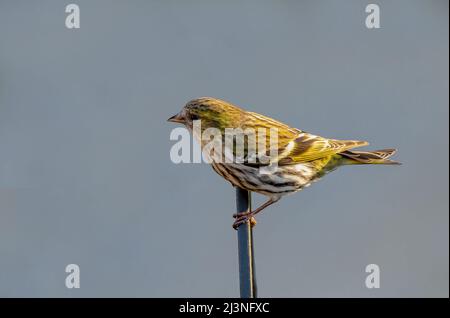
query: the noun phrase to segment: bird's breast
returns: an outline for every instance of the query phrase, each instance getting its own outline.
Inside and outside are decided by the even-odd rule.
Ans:
[[[297,191],[309,184],[313,178],[314,174],[314,170],[309,166],[305,164],[300,164],[289,166],[281,166],[273,165],[265,167],[255,167],[242,164],[232,163],[228,164],[212,162],[212,167],[216,172],[235,186],[251,191],[267,195],[271,195],[278,194],[282,195]]]

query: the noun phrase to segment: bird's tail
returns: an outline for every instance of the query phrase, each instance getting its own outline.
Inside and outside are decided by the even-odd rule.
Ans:
[[[349,150],[339,153],[344,160],[344,164],[401,164],[401,163],[389,159],[396,151],[396,149],[382,149],[384,150],[368,151],[351,151]]]

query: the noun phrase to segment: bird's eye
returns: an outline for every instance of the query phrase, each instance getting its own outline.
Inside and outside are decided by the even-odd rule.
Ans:
[[[198,118],[200,117],[196,114],[191,114],[190,116],[192,121],[200,119]]]

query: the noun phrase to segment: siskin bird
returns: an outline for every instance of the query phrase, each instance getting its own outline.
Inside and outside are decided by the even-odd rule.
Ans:
[[[395,154],[396,149],[387,149],[372,151],[356,151],[351,149],[368,145],[366,141],[328,139],[294,128],[268,117],[242,109],[225,101],[209,97],[202,97],[188,102],[179,113],[171,117],[168,121],[184,124],[189,131],[194,132],[193,123],[197,120],[201,120],[201,133],[211,127],[219,130],[224,137],[227,128],[239,128],[243,131],[249,128],[254,131],[276,129],[278,135],[275,141],[277,149],[276,156],[271,156],[269,162],[255,161],[250,162],[251,147],[246,144],[244,148],[244,161],[227,163],[212,159],[211,164],[215,172],[230,182],[233,186],[265,195],[269,198],[264,204],[252,211],[235,214],[234,228],[249,220],[254,221],[254,216],[270,205],[278,201],[285,195],[296,192],[308,186],[330,172],[343,165],[380,164],[400,164],[387,158]],[[268,148],[275,143],[269,139],[269,133],[265,133],[257,142],[258,146],[262,142]],[[194,133],[194,137],[204,146],[206,141],[202,139],[201,135]],[[265,166],[273,166],[268,170],[261,170]],[[234,145],[231,153],[236,154],[236,149]],[[226,152],[223,146],[222,153]]]

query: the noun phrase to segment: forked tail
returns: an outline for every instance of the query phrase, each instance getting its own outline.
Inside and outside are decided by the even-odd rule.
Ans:
[[[396,149],[382,149],[384,150],[368,151],[351,151],[349,150],[339,153],[344,159],[344,164],[401,164],[401,163],[389,159],[396,151]]]

